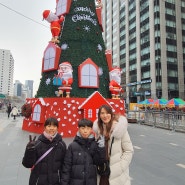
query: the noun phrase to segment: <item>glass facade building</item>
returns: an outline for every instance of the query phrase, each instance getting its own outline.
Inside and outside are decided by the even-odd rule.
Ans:
[[[104,5],[103,7],[104,27],[104,37],[107,49],[112,49],[113,59],[113,63],[120,66],[123,70],[124,76],[123,80],[126,87],[126,97],[129,102],[136,102],[145,98],[162,98],[170,99],[176,97],[185,98],[184,91],[185,51],[185,0],[142,0],[138,1],[134,0],[125,0],[113,2],[113,0],[108,1],[103,1]]]

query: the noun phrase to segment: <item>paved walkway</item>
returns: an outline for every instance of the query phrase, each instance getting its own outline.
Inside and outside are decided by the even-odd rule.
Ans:
[[[30,133],[22,130],[22,122],[23,118],[21,117],[17,117],[15,121],[14,121],[12,117],[8,119],[6,113],[0,113],[0,149],[1,147],[0,154],[0,185],[27,185],[28,183],[30,173],[30,169],[26,169],[26,168],[22,166],[22,158],[24,153],[25,147],[29,139],[29,134],[36,135],[38,134],[36,134]],[[66,138],[65,141],[67,145],[71,140],[70,138]]]
[[[136,124],[129,124],[129,131],[135,150],[133,159],[130,168],[130,172],[132,181],[132,185],[185,185],[184,175],[185,165],[184,158],[185,154],[184,139],[184,134],[162,129],[155,129],[157,128]],[[29,139],[29,134],[36,135],[22,130],[22,117],[18,117],[14,122],[12,117],[8,119],[6,113],[0,113],[0,181],[0,185],[28,185],[28,182],[30,173],[30,169],[27,169],[22,166],[22,159],[25,149],[27,143]],[[72,138],[64,138],[67,145],[72,141]]]

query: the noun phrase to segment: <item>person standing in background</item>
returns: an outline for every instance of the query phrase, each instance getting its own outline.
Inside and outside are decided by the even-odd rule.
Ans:
[[[16,120],[16,117],[18,113],[18,110],[16,106],[15,105],[12,109],[11,113],[13,114],[13,119]]]
[[[95,133],[95,137],[98,138],[102,134],[105,138],[106,158],[109,164],[110,168],[110,176],[103,175],[101,176],[99,181],[99,185],[130,185],[131,183],[129,173],[129,166],[131,162],[134,150],[133,151],[133,146],[128,132],[127,129],[128,125],[127,118],[124,116],[117,114],[113,114],[112,108],[110,106],[106,105],[102,105],[99,109],[98,114],[98,119],[94,122],[93,126],[93,130]]]
[[[11,104],[9,103],[8,107],[7,105],[7,109],[8,119],[10,116],[10,114],[12,110]]]

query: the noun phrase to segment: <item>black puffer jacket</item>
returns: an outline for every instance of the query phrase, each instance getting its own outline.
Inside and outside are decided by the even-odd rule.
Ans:
[[[61,135],[57,134],[55,138],[51,141],[50,141],[42,134],[41,134],[36,142],[36,144],[34,148],[30,149],[26,148],[22,163],[26,168],[31,168],[35,163],[51,146],[55,145],[54,149],[41,161],[39,162],[31,172],[29,183],[29,185],[59,185],[60,183],[62,166],[63,166],[64,157],[66,152],[66,145],[62,139]]]
[[[106,161],[105,160],[105,147],[101,148],[100,149],[95,141],[94,135],[90,137],[92,138],[84,139],[79,136],[76,136],[73,142],[69,145],[64,162],[64,166],[63,167],[61,185],[97,185],[97,174],[96,165],[101,164]]]

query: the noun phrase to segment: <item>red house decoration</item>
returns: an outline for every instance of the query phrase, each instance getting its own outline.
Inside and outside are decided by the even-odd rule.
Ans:
[[[51,42],[50,41],[44,52],[44,54],[42,62],[42,72],[50,71],[58,69],[59,61],[61,52],[61,48],[55,44]]]
[[[27,103],[29,103],[32,107],[33,112],[29,118],[24,118],[23,122],[22,129],[31,132],[39,134],[43,132],[45,120],[49,117],[56,117],[59,122],[59,127],[58,132],[65,137],[75,137],[78,128],[77,124],[80,119],[85,118],[89,119],[93,121],[97,118],[98,109],[102,104],[106,104],[111,106],[115,112],[123,114],[125,113],[124,106],[124,100],[106,99],[96,90],[92,95],[87,98],[62,98],[58,97],[54,98],[39,98],[39,100],[36,98],[27,99]]]
[[[68,13],[69,13],[69,12],[71,5],[71,0],[56,0],[56,15],[59,16],[64,15]]]
[[[99,86],[98,69],[99,69],[97,65],[89,58],[87,59],[79,66],[78,71],[79,76],[78,80],[79,84],[79,87],[84,88],[82,87],[87,88],[98,88]]]
[[[108,105],[112,108],[113,108],[107,100],[97,91],[96,91],[79,106],[78,109],[83,110],[83,112],[84,118],[85,118],[89,119],[93,121],[97,118],[99,107],[104,104]]]

